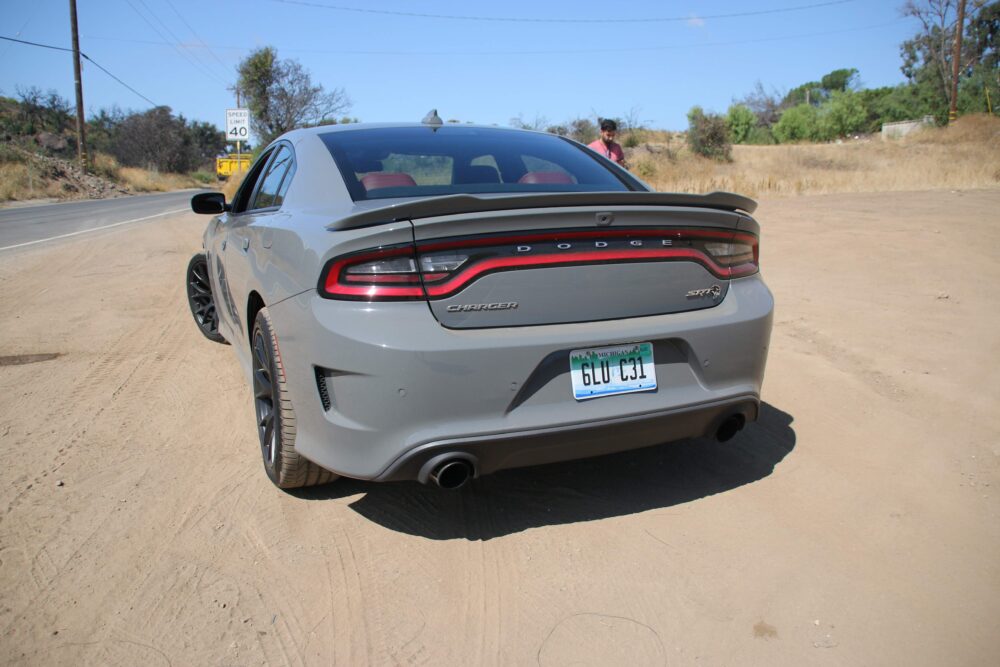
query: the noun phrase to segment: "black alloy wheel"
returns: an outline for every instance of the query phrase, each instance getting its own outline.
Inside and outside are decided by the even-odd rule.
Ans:
[[[272,358],[270,341],[266,339],[264,328],[258,324],[254,329],[253,336],[252,374],[255,410],[258,433],[263,461],[269,476],[274,479],[276,475],[275,466],[278,434],[281,425],[275,423],[281,418],[275,411],[276,396],[272,370]]]
[[[191,258],[186,272],[186,288],[189,306],[194,319],[201,333],[207,338],[215,342],[226,343],[225,338],[219,333],[218,326],[219,322],[218,315],[209,279],[209,271],[207,257],[204,253],[198,253]]]
[[[287,389],[285,373],[277,340],[267,308],[262,308],[256,316],[251,337],[251,358],[253,391],[256,422],[262,458],[267,475],[276,486],[286,489],[329,483],[339,476],[300,456],[295,448],[296,434],[296,423],[295,412]]]

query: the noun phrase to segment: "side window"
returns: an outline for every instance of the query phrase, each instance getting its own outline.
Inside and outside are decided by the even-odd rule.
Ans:
[[[259,209],[281,206],[284,194],[283,183],[293,161],[291,150],[286,146],[280,146],[265,175],[258,190],[253,203],[250,209]]]
[[[248,209],[249,200],[268,160],[273,151],[268,151],[260,156],[256,162],[252,165],[250,170],[240,187],[232,202],[232,212],[236,214],[244,212]]]

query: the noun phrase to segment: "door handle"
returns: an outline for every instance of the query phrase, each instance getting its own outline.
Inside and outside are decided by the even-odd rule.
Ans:
[[[226,248],[227,242],[224,238],[221,242],[221,250],[225,250]]]
[[[244,251],[248,250],[250,243],[250,238],[246,237],[242,239],[242,247]]]

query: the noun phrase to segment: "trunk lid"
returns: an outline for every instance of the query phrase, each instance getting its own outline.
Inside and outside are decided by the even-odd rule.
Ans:
[[[493,210],[473,211],[430,217],[412,217],[417,263],[431,312],[444,327],[459,329],[557,324],[665,314],[714,307],[724,298],[731,278],[756,272],[756,223],[737,211],[679,205],[608,205],[602,201],[598,205],[551,206],[517,209],[492,206]]]

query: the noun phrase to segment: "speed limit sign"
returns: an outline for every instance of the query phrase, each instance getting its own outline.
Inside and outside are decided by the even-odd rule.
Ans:
[[[248,140],[249,136],[249,109],[226,109],[226,135],[227,141],[239,142]]]

